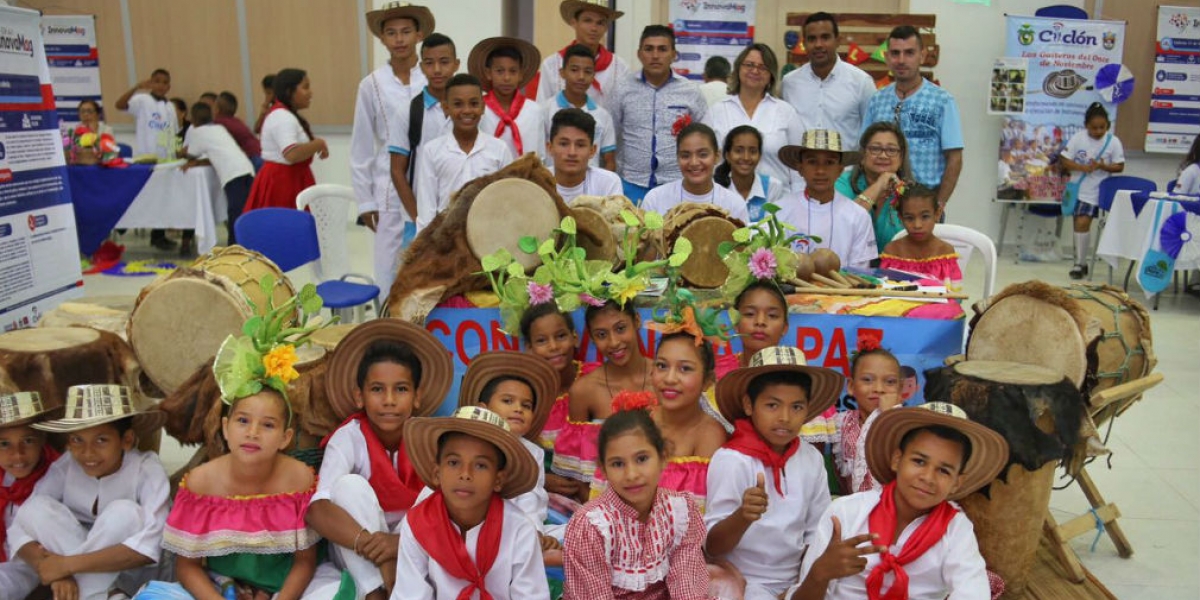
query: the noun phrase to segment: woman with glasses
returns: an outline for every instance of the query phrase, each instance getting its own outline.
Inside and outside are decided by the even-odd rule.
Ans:
[[[843,173],[835,183],[835,189],[871,213],[874,226],[876,243],[880,253],[896,234],[904,229],[897,210],[897,200],[903,189],[903,181],[909,179],[908,150],[904,135],[894,123],[880,121],[867,127],[860,139],[861,157],[858,163]]]
[[[731,130],[742,125],[754,126],[762,135],[761,160],[759,172],[777,180],[789,187],[793,172],[778,159],[778,150],[786,145],[799,145],[803,132],[800,119],[792,106],[773,95],[777,80],[778,62],[774,53],[767,45],[756,43],[745,48],[736,59],[730,79],[729,95],[712,107],[709,114],[709,121],[719,139],[724,139]]]

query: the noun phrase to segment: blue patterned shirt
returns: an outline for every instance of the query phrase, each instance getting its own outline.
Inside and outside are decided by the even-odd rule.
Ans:
[[[690,115],[692,122],[703,122],[707,111],[707,104],[697,84],[672,72],[669,79],[658,89],[645,82],[644,74],[640,71],[623,78],[609,106],[615,130],[618,136],[618,171],[624,181],[650,188],[682,178],[676,156],[676,141],[672,128],[676,121]]]
[[[964,148],[960,118],[956,102],[951,94],[940,87],[924,80],[918,91],[901,102],[895,90],[895,84],[891,84],[881,90],[871,98],[863,124],[863,130],[878,121],[895,122],[898,105],[900,125],[908,143],[908,157],[914,178],[923,185],[934,187],[940,185],[946,164],[944,151]]]

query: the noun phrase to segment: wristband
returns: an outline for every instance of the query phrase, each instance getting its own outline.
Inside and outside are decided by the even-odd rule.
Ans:
[[[369,533],[367,529],[363,528],[356,534],[353,543],[353,550],[356,555],[359,555],[358,544],[360,537],[363,533]]]
[[[875,202],[864,194],[859,194],[855,199],[856,201],[860,200],[867,203],[869,207],[874,207]]]

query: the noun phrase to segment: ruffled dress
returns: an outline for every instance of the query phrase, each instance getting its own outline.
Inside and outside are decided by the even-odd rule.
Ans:
[[[958,285],[963,277],[958,262],[959,257],[957,253],[953,253],[920,259],[905,258],[885,253],[880,255],[880,268],[899,270],[923,275],[940,283],[948,282],[952,285]]]
[[[569,391],[561,394],[556,398],[537,441],[546,451],[554,452],[557,437],[567,425],[569,412]],[[585,363],[573,361],[577,371],[576,380],[596,369],[601,365],[597,362]]]
[[[683,493],[690,497],[702,514],[705,510],[707,491],[707,476],[710,459],[697,456],[680,456],[668,458],[660,477],[658,488]],[[601,496],[609,487],[601,469],[597,469],[591,482],[589,499],[595,499]]]

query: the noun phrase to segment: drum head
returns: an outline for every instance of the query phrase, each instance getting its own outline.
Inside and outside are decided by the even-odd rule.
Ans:
[[[535,254],[528,254],[520,250],[518,244],[521,237],[528,235],[540,240],[550,237],[560,221],[558,210],[554,200],[546,190],[534,183],[523,179],[507,178],[492,183],[479,192],[472,203],[467,216],[466,229],[467,242],[475,256],[480,258],[503,248],[507,249],[517,261],[528,270],[540,264],[540,258]]]
[[[99,339],[100,335],[98,331],[84,327],[40,327],[29,329],[18,329],[0,335],[0,351],[19,353],[40,353],[67,348],[76,347],[91,343]]]
[[[733,232],[737,229],[737,225],[723,218],[710,216],[697,219],[683,227],[676,238],[687,238],[692,244],[692,252],[681,268],[681,276],[694,287],[705,288],[715,288],[720,286],[728,276],[728,268],[723,262],[717,252],[719,244],[726,241],[733,242]]]
[[[956,363],[951,367],[958,373],[997,383],[1016,385],[1052,385],[1060,382],[1064,379],[1062,374],[1048,368],[1030,364],[1003,361],[981,360],[967,360]]]
[[[264,276],[271,276],[274,282],[270,295],[270,299],[274,306],[280,306],[296,295],[296,290],[283,272],[266,256],[238,245],[216,248],[211,252],[198,258],[193,264],[191,268],[222,276],[236,285],[257,310],[256,314],[266,314],[268,298],[263,292],[260,283]],[[300,315],[298,311],[293,320]]]
[[[1031,296],[1021,295],[1008,295],[991,304],[974,322],[968,342],[966,355],[968,361],[985,360],[1016,362],[1042,366],[1068,377],[1077,388],[1082,385],[1087,370],[1086,345],[1078,323],[1064,308]]]
[[[577,233],[576,244],[584,249],[589,260],[595,260],[612,261],[617,258],[617,246],[618,242],[613,235],[611,227],[603,215],[595,209],[588,207],[576,207],[572,206],[571,211],[576,221]]]
[[[309,339],[315,345],[330,351],[334,350],[344,337],[350,333],[357,325],[356,323],[339,323],[316,331]]]

